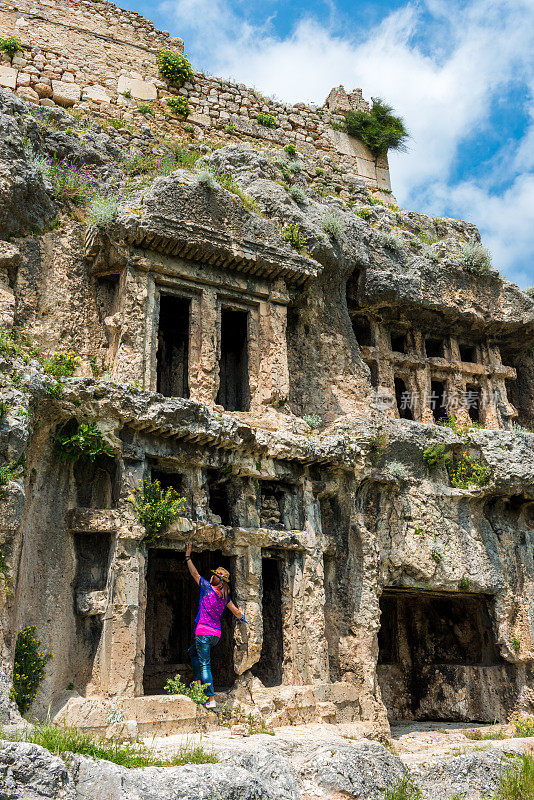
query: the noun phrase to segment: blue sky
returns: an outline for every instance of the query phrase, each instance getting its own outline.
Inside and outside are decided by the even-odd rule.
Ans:
[[[534,0],[385,0],[381,2],[337,0],[162,0],[157,4],[140,0],[123,0],[123,4],[154,20],[157,26],[185,39],[185,50],[195,67],[225,77],[229,76],[288,102],[305,101],[322,104],[330,88],[341,83],[348,89],[361,86],[365,97],[380,96],[389,102],[404,119],[411,134],[408,153],[389,155],[393,188],[402,207],[439,215],[469,219],[477,225],[500,273],[524,287],[534,285]]]

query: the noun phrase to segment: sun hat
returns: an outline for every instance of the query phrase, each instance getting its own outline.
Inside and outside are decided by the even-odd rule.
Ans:
[[[228,584],[230,583],[230,576],[229,571],[222,567],[218,567],[217,569],[210,571],[222,581]]]

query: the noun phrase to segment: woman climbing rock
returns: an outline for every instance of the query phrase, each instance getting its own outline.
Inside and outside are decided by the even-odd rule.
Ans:
[[[200,588],[199,608],[194,623],[192,644],[189,650],[189,654],[193,668],[194,678],[202,683],[208,700],[205,705],[209,710],[216,707],[211,669],[211,648],[218,643],[221,636],[221,617],[226,606],[236,618],[246,622],[243,611],[232,602],[229,596],[230,575],[226,569],[222,567],[212,570],[210,581],[202,578],[191,560],[192,543],[187,543],[185,557],[189,572]]]

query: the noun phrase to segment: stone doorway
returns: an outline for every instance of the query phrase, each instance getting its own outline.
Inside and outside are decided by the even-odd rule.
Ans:
[[[147,580],[147,599],[145,623],[145,660],[143,684],[145,694],[162,694],[167,680],[179,673],[184,683],[189,683],[193,678],[188,652],[192,638],[193,624],[198,608],[199,590],[189,573],[182,553],[174,550],[153,548],[148,551]],[[235,679],[233,664],[234,636],[233,629],[233,615],[227,610],[223,613],[220,643],[212,649],[212,670],[216,691],[231,688]],[[193,560],[202,577],[209,579],[211,569],[224,565],[232,574],[231,559],[216,550],[192,554]]]
[[[379,654],[377,671],[383,700],[387,708],[390,719],[492,721],[503,716],[508,700],[508,671],[512,665],[505,665],[496,646],[492,623],[490,600],[488,596],[463,593],[437,593],[422,591],[385,590],[380,600],[381,626],[378,636]]]
[[[157,391],[166,396],[189,398],[188,368],[189,352],[190,299],[164,294],[160,298],[160,305],[157,358]]]
[[[220,359],[220,381],[217,402],[229,411],[248,411],[250,404],[250,395],[248,366],[248,312],[226,308],[221,308]]]
[[[262,597],[263,631],[262,649],[259,660],[252,670],[254,675],[259,678],[266,687],[281,686],[283,677],[283,633],[281,583],[280,576],[281,564],[279,559],[272,557],[264,557],[262,561],[262,578],[263,592]]]

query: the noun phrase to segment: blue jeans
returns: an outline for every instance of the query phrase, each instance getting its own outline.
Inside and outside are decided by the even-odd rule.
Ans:
[[[210,652],[211,648],[219,642],[219,637],[207,635],[195,635],[191,646],[188,651],[193,668],[194,680],[200,680],[202,684],[207,684],[204,689],[206,695],[210,697],[214,695],[213,682],[211,670],[211,657]]]

